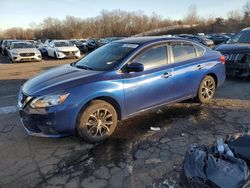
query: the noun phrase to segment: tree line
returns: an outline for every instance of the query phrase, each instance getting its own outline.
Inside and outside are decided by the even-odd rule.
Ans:
[[[117,37],[126,37],[152,30],[154,29],[168,27],[174,25],[183,25],[187,24],[192,25],[199,25],[188,30],[179,29],[159,34],[168,34],[188,32],[191,33],[203,32],[208,33],[233,32],[237,32],[243,28],[250,26],[250,1],[243,6],[242,10],[237,10],[229,11],[226,18],[210,16],[205,18],[199,16],[195,6],[191,6],[189,7],[186,15],[180,20],[173,20],[169,18],[163,18],[154,12],[150,17],[142,12],[130,12],[119,10],[108,11],[104,9],[98,16],[91,18],[79,18],[72,16],[66,16],[66,18],[62,20],[50,17],[46,18],[40,23],[31,23],[30,28],[26,29],[19,27],[10,28],[0,32],[0,38],[27,39],[63,39],[86,38],[99,38],[116,36]]]

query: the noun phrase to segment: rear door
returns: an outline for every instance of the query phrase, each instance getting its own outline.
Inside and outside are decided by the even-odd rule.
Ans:
[[[202,47],[202,46],[187,42],[172,42],[169,47],[170,49],[171,58],[170,63],[172,64],[173,72],[173,81],[174,83],[173,88],[173,92],[176,100],[181,99],[190,98],[194,96],[196,96],[200,83],[203,78],[205,74],[206,68],[206,61],[204,61],[202,57],[206,49]]]
[[[167,44],[163,45],[155,46],[149,48],[145,50],[136,56],[130,63],[135,62],[140,63],[144,65],[144,71],[135,73],[123,73],[124,83],[124,90],[126,107],[127,115],[130,115],[136,112],[159,105],[164,103],[170,101],[173,97],[171,93],[173,85],[172,74],[172,70],[171,66],[168,61]]]

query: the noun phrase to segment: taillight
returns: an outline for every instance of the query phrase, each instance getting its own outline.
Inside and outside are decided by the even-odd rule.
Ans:
[[[219,59],[220,60],[222,64],[226,64],[226,59],[224,55],[221,55]]]

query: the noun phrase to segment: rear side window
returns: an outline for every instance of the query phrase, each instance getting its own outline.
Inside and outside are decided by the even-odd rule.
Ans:
[[[199,57],[203,55],[205,51],[205,49],[198,45],[195,45],[197,56]]]
[[[191,59],[197,57],[196,55],[196,51],[193,45],[191,44],[177,43],[179,44],[171,44],[171,46],[173,57],[173,62],[177,62]]]
[[[157,47],[154,47],[146,50],[137,56],[133,61],[134,62],[140,63],[144,65],[144,69],[146,70],[162,66],[166,65],[168,63],[167,58],[167,47],[165,46],[161,46]]]

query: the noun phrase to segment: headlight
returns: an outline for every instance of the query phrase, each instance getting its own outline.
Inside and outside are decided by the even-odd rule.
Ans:
[[[33,100],[30,104],[31,107],[34,108],[42,108],[49,107],[61,104],[66,100],[69,95],[69,93],[65,93],[67,94],[62,94],[48,95],[40,97],[37,98]]]

